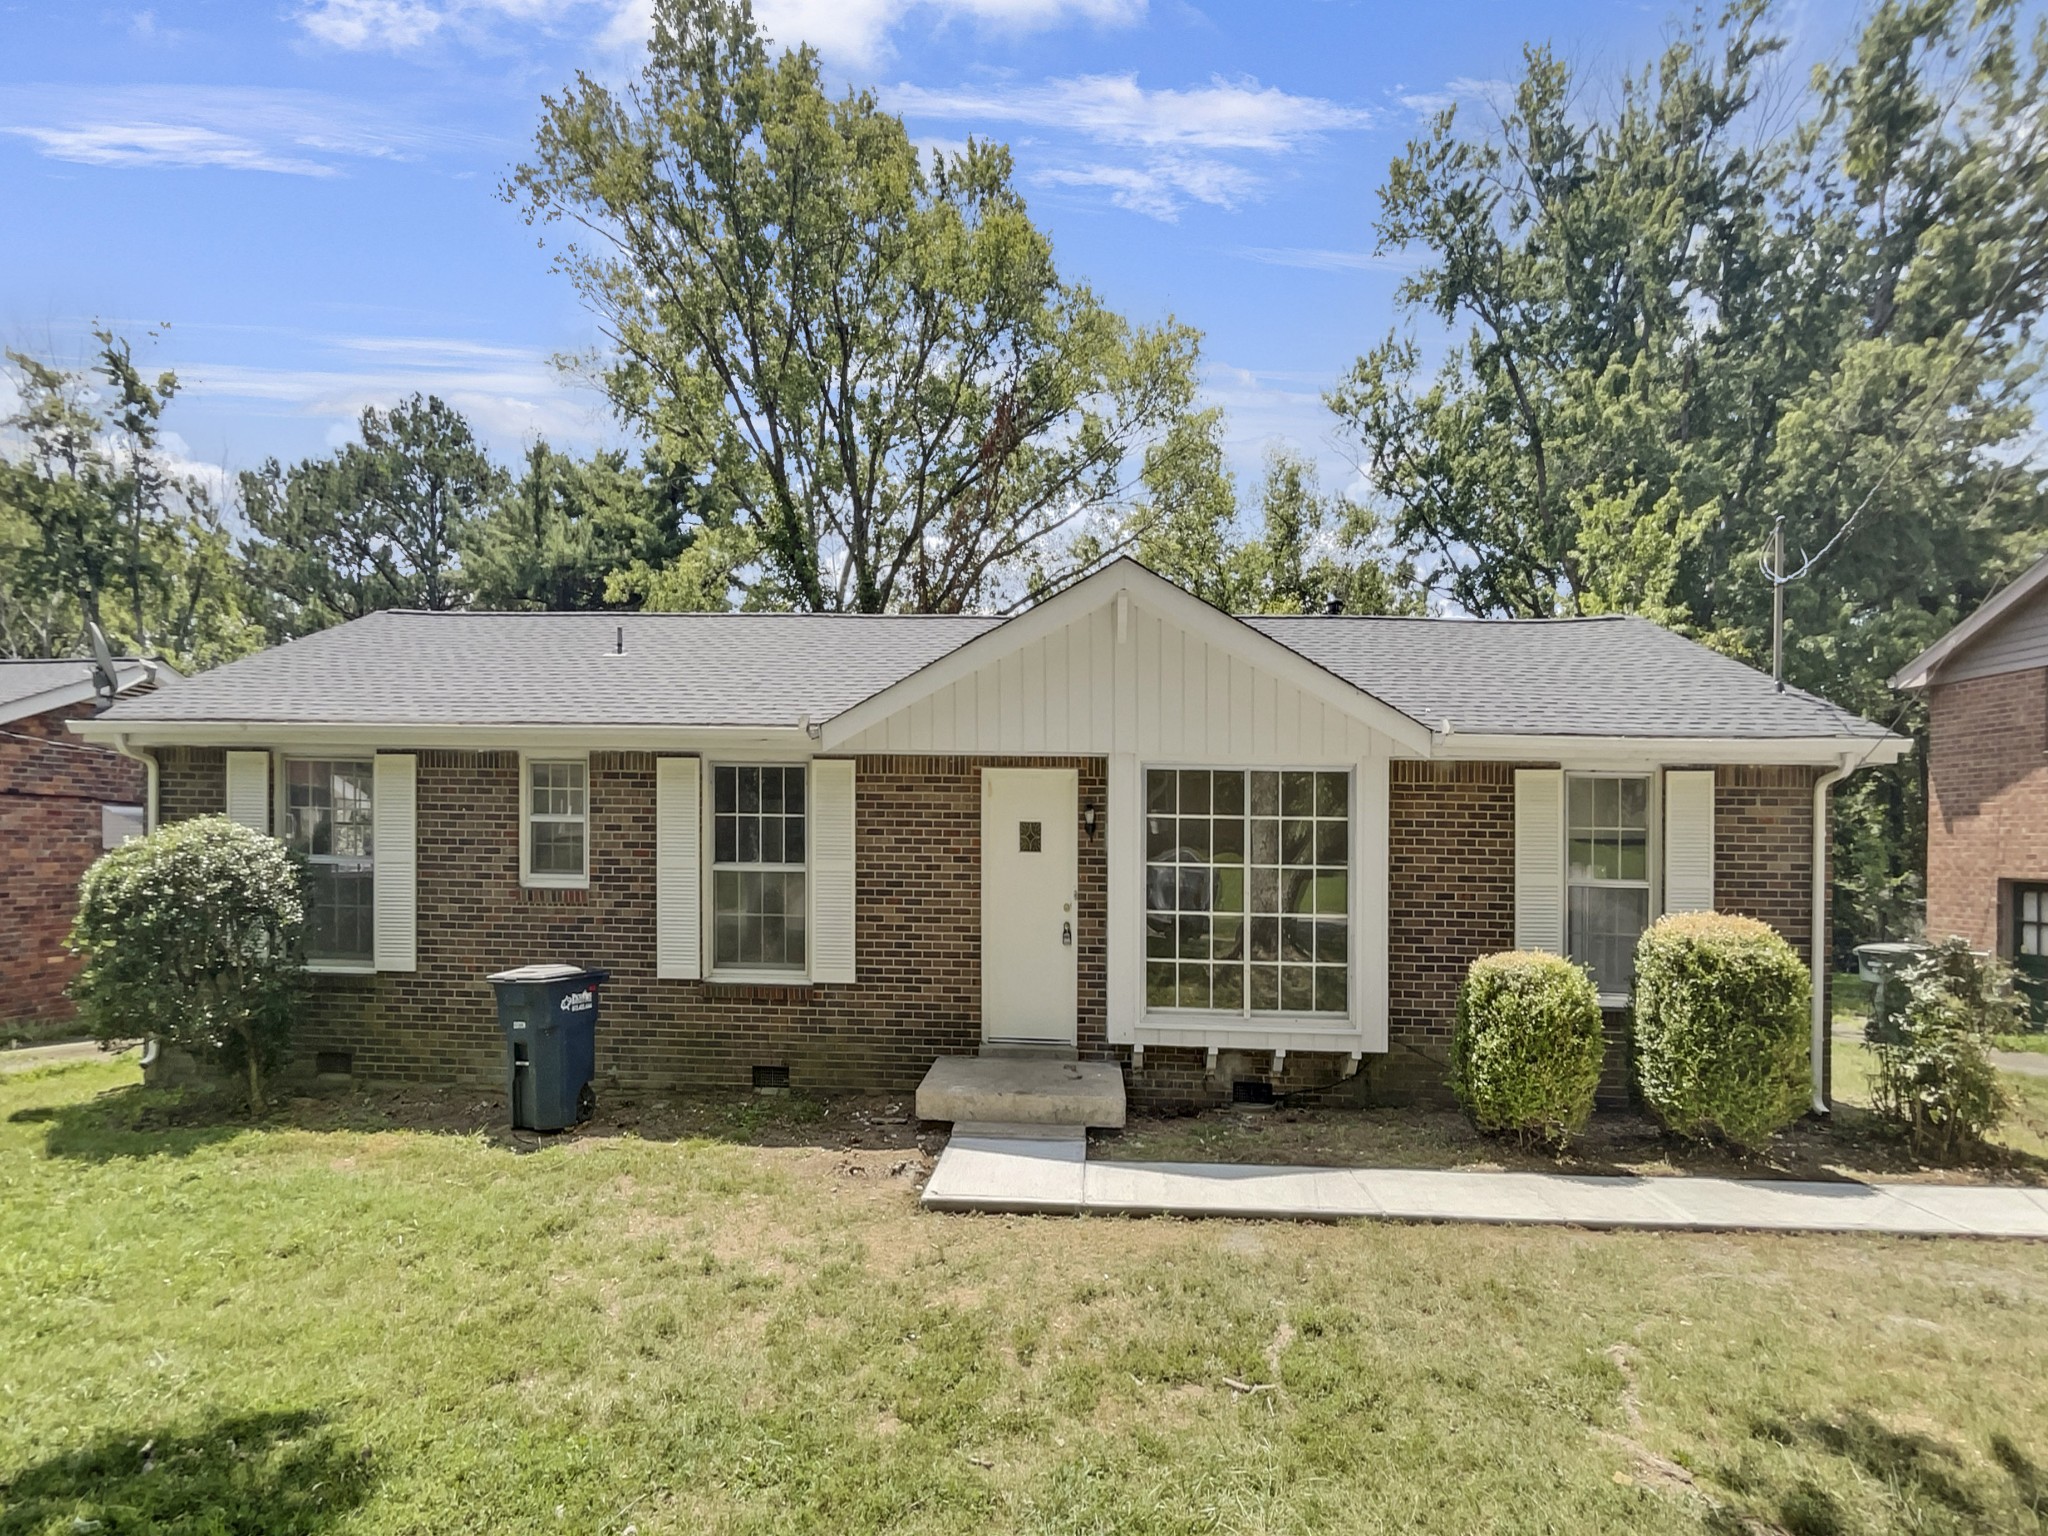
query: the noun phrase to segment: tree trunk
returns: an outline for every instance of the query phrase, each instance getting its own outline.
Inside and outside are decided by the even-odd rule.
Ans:
[[[252,1117],[260,1116],[264,1111],[263,1089],[261,1071],[256,1045],[252,1037],[246,1031],[243,1036],[245,1047],[250,1112]]]

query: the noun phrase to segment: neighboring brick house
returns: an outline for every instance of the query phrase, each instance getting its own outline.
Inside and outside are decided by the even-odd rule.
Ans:
[[[223,811],[308,853],[318,898],[309,951],[320,979],[301,1045],[324,1069],[380,1079],[492,1081],[503,1067],[486,974],[526,962],[567,960],[605,968],[599,1075],[634,1089],[744,1086],[764,1067],[807,1089],[911,1087],[935,1055],[1026,1043],[1126,1064],[1132,1097],[1152,1104],[1216,1102],[1247,1078],[1290,1092],[1339,1087],[1357,1074],[1386,1095],[1441,1091],[1454,993],[1472,957],[1516,945],[1571,953],[1591,966],[1614,1013],[1613,1091],[1627,1087],[1625,1009],[1634,936],[1659,911],[1713,907],[1761,915],[1810,951],[1815,807],[1848,764],[1896,759],[1909,742],[1639,619],[1531,622],[1227,616],[1125,559],[1013,618],[728,614],[376,614],[122,704],[78,731],[152,753],[164,819]]]
[[[0,659],[0,871],[0,1036],[8,1024],[61,1021],[72,1013],[65,990],[77,967],[64,946],[75,910],[78,879],[104,849],[143,830],[147,781],[143,761],[121,755],[111,744],[83,742],[67,730],[68,722],[92,718],[104,701],[92,661],[59,659]],[[172,674],[160,661],[118,660],[116,686],[124,696],[144,689]]]
[[[2048,1001],[2048,558],[2043,558],[1894,677],[1893,686],[1926,694],[1929,729],[1926,935],[1935,941],[1952,935],[2013,961]]]

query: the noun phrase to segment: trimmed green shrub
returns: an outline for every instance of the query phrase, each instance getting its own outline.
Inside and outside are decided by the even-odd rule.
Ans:
[[[2010,1107],[1987,1052],[1996,1033],[2013,1028],[2015,1013],[2009,970],[1997,961],[1973,952],[1965,940],[1953,937],[1898,974],[1885,989],[1893,1005],[1872,1020],[1866,1034],[1874,1065],[1872,1092],[1874,1109],[1904,1126],[1920,1154],[1946,1160],[1982,1142]]]
[[[1809,972],[1783,937],[1759,920],[1713,913],[1667,915],[1646,929],[1635,952],[1634,1031],[1638,1085],[1646,1105],[1670,1130],[1696,1139],[1718,1136],[1743,1149],[1759,1149],[1803,1111],[1809,1092]]]
[[[70,944],[86,961],[71,989],[85,1023],[103,1042],[150,1037],[193,1053],[245,1078],[252,1111],[262,1111],[264,1078],[288,1057],[294,1010],[304,982],[300,948],[305,916],[302,866],[279,841],[217,816],[176,823],[104,854],[85,874]]]
[[[1591,1112],[1606,1045],[1598,997],[1588,973],[1558,955],[1507,951],[1474,960],[1459,993],[1451,1049],[1451,1087],[1478,1128],[1559,1145],[1583,1127]]]

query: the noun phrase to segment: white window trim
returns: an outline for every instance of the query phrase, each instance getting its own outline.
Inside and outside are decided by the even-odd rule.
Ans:
[[[715,824],[716,772],[721,767],[801,767],[805,773],[805,857],[801,870],[805,877],[807,900],[811,877],[811,799],[813,790],[810,757],[733,754],[699,757],[700,786],[701,912],[702,975],[706,984],[720,986],[811,987],[812,942],[807,923],[805,937],[805,962],[802,968],[744,968],[716,964],[716,828]],[[745,866],[796,871],[797,865]]]
[[[270,775],[273,795],[273,825],[280,840],[285,840],[289,805],[288,764],[293,761],[356,761],[374,764],[377,754],[374,748],[351,747],[297,751],[271,751]],[[364,961],[306,960],[301,968],[304,973],[313,975],[372,976],[377,974],[373,939],[372,955]],[[373,875],[372,929],[374,934],[374,875],[376,856],[374,846],[370,861]],[[375,805],[373,785],[372,812],[374,826]]]
[[[1249,1034],[1311,1033],[1355,1038],[1354,1009],[1355,967],[1346,959],[1347,1008],[1340,1012],[1252,1012],[1248,998],[1240,1010],[1197,1009],[1152,1005],[1146,998],[1145,920],[1147,916],[1147,839],[1141,826],[1137,849],[1139,1028],[1161,1033],[1198,1029],[1243,1031]],[[1136,812],[1141,824],[1148,813],[1147,776],[1152,771],[1343,773],[1346,777],[1346,925],[1356,920],[1359,891],[1358,864],[1358,765],[1355,761],[1332,764],[1240,764],[1141,760],[1138,766],[1138,803]]]
[[[520,754],[520,801],[518,835],[520,880],[523,887],[542,889],[588,889],[590,884],[591,846],[590,818],[591,786],[587,753],[524,751]],[[532,785],[530,768],[537,763],[580,763],[584,769],[583,812],[580,818],[548,817],[559,821],[580,820],[583,828],[583,871],[579,874],[536,873],[531,870]]]
[[[1630,890],[1647,885],[1646,928],[1662,915],[1662,787],[1663,771],[1655,767],[1604,767],[1564,770],[1561,788],[1563,799],[1559,856],[1563,953],[1567,959],[1571,954],[1570,893],[1574,884]],[[1616,779],[1640,778],[1647,780],[1646,881],[1573,880],[1570,869],[1570,786],[1574,779]],[[1600,992],[1597,997],[1602,1010],[1617,1011],[1630,1007],[1633,994]]]

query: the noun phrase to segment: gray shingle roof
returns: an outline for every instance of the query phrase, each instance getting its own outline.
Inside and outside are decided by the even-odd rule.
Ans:
[[[1789,688],[1779,695],[1768,676],[1643,619],[1630,617],[1520,621],[1329,617],[1257,617],[1246,623],[1435,730],[1447,719],[1459,733],[1763,739],[1844,735],[1877,740],[1884,728],[1811,694]]]
[[[94,672],[94,663],[86,659],[57,658],[53,659],[0,659],[0,720],[20,719],[20,707],[46,694],[67,688],[90,687]],[[147,679],[149,670],[142,661],[117,657],[115,663],[123,689]]]
[[[140,722],[244,720],[282,723],[789,727],[806,714],[823,721],[1000,622],[992,618],[767,614],[449,613],[388,611],[308,636],[115,706],[104,718]],[[624,629],[625,654],[615,654],[619,630]]]
[[[776,614],[436,613],[382,612],[119,703],[104,717],[117,723],[233,721],[311,724],[791,727],[806,715],[820,723],[1001,624],[995,618]],[[1804,692],[1776,693],[1764,675],[1639,618],[1521,621],[1258,616],[1245,623],[1434,730],[1446,720],[1460,733],[1759,739],[1825,736],[1882,737],[1882,728]],[[622,628],[626,654],[614,654]]]

